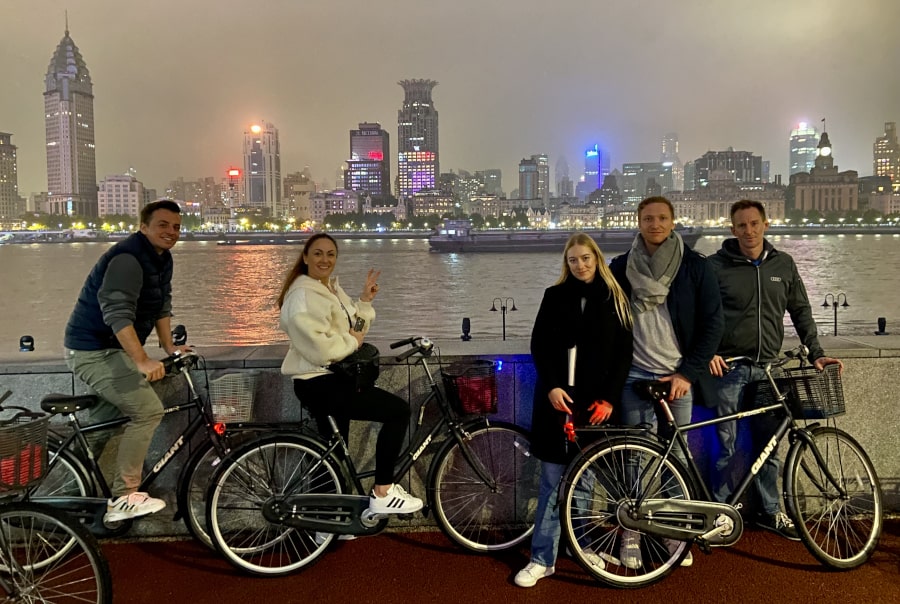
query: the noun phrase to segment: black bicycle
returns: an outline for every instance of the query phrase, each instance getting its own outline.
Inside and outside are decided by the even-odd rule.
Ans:
[[[675,436],[667,442],[648,430],[589,428],[575,432],[597,437],[570,465],[559,495],[564,531],[577,560],[591,575],[613,586],[637,588],[660,580],[680,565],[693,542],[708,553],[713,546],[732,546],[742,536],[743,524],[738,502],[761,467],[786,435],[790,443],[783,472],[784,497],[787,511],[807,549],[822,563],[836,569],[852,569],[866,562],[876,548],[883,526],[883,498],[875,468],[860,443],[834,425],[834,416],[845,412],[838,365],[828,365],[822,373],[803,364],[809,349],[802,345],[780,360],[765,365],[766,380],[755,384],[757,408],[678,427],[667,404],[668,384],[654,381],[635,384],[639,393],[660,406]],[[783,415],[771,438],[725,504],[714,502],[692,457],[685,436],[687,431],[772,412]],[[640,563],[627,566],[617,558],[621,541],[627,530],[640,534]],[[790,359],[800,359],[800,368],[783,368]],[[752,361],[746,357],[725,359],[730,364]],[[674,454],[676,447],[685,455],[687,467]]]
[[[266,434],[231,451],[219,466],[211,481],[207,502],[208,531],[218,549],[235,567],[256,575],[278,576],[303,568],[319,558],[338,535],[373,535],[385,529],[389,517],[368,513],[369,498],[361,480],[374,477],[374,471],[358,472],[333,419],[332,434],[327,442],[307,426],[303,431]],[[445,384],[458,406],[453,406],[437,383],[427,360],[436,351],[433,343],[425,337],[414,337],[391,344],[391,348],[410,347],[396,358],[400,362],[417,355],[416,364],[421,365],[429,391],[420,408],[415,432],[395,468],[395,480],[399,481],[428,449],[439,444],[427,471],[425,514],[433,510],[443,532],[456,543],[472,551],[485,552],[511,548],[531,535],[536,507],[538,467],[536,459],[530,455],[526,431],[513,424],[465,414],[467,402],[496,402],[494,364],[486,360],[467,369],[449,368],[442,370]],[[423,422],[432,400],[437,403],[438,419],[429,426]]]
[[[252,396],[252,386],[246,373],[222,375],[219,382],[231,386],[221,400],[213,400],[212,404],[198,392],[191,374],[191,369],[200,368],[206,376],[203,359],[196,352],[187,352],[162,359],[168,376],[182,376],[187,385],[188,401],[165,408],[165,415],[189,414],[187,423],[157,460],[151,461],[137,490],[146,491],[181,451],[191,451],[181,470],[176,489],[177,508],[175,519],[182,519],[192,535],[211,548],[205,518],[207,484],[218,462],[241,438],[268,428],[268,424],[230,423],[222,421],[249,417],[249,400]],[[73,396],[53,394],[43,398],[40,404],[42,410],[49,414],[62,416],[64,423],[51,428],[49,438],[50,459],[47,475],[23,493],[22,499],[44,503],[67,512],[79,519],[96,535],[102,537],[120,536],[128,531],[134,522],[130,519],[111,523],[104,520],[111,491],[88,440],[92,434],[117,429],[131,421],[127,416],[84,426],[75,413],[92,408],[100,399],[91,394]],[[207,390],[214,391],[217,380],[207,380]]]
[[[92,602],[96,604],[112,603],[112,586],[108,566],[96,540],[77,520],[52,507],[36,503],[16,501],[18,492],[41,480],[46,470],[48,416],[19,407],[3,407],[2,402],[12,393],[6,392],[0,399],[0,596],[3,602]],[[6,412],[12,412],[12,417],[5,418]]]

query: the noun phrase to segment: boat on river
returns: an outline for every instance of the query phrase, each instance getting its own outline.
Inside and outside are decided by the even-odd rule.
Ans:
[[[618,254],[629,250],[636,234],[637,229],[546,229],[480,230],[473,228],[470,219],[446,219],[428,239],[430,251],[441,253],[498,252],[561,252],[572,234],[579,231],[588,234],[594,239],[605,254]],[[702,227],[677,227],[676,229],[689,246],[693,246],[702,235]]]

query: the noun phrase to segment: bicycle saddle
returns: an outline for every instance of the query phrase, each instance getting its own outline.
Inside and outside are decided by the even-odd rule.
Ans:
[[[641,398],[655,403],[661,399],[667,399],[670,392],[670,383],[656,380],[639,380],[633,383],[633,389]]]

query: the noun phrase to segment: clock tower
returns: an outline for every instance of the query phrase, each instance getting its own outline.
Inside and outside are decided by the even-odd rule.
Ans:
[[[832,154],[832,147],[827,132],[823,132],[816,150],[815,168],[831,170],[834,166],[834,160]]]

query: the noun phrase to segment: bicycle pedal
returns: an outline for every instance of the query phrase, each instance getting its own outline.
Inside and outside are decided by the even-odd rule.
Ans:
[[[703,539],[697,538],[695,542],[700,550],[705,554],[709,555],[712,554],[712,549],[708,541]]]

